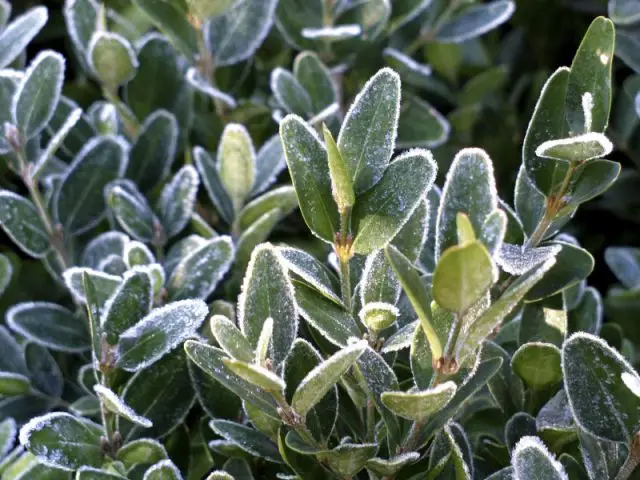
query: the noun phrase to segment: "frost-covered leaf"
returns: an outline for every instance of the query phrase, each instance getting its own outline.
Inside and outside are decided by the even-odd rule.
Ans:
[[[302,250],[289,247],[280,247],[279,252],[290,275],[292,273],[299,277],[307,284],[329,299],[340,305],[342,301],[336,291],[336,284],[337,280],[332,272],[322,263],[310,254]]]
[[[460,315],[466,313],[470,307],[478,301],[497,279],[497,274],[489,253],[483,244],[479,240],[468,243],[454,246],[444,251],[437,264],[433,278],[433,296],[438,305]]]
[[[73,353],[83,352],[90,348],[90,341],[89,334],[83,319],[74,315],[71,311],[57,304],[44,302],[34,302],[32,303],[21,303],[13,305],[6,313],[6,322],[11,329],[26,339],[39,344],[52,350]]]
[[[2,70],[0,73],[0,105],[4,105],[0,112],[0,121],[3,126],[2,131],[3,135],[0,135],[0,152],[3,154],[11,152],[13,148],[6,137],[4,125],[8,122],[13,125],[13,119],[11,109],[11,105],[17,89],[23,76],[21,73],[9,70]]]
[[[603,302],[600,294],[594,287],[588,287],[585,290],[580,303],[568,312],[568,331],[571,333],[582,331],[593,334],[598,334],[601,328],[603,321]]]
[[[150,462],[155,463],[167,458],[167,453],[164,446],[155,440],[147,438],[143,438],[129,442],[118,450],[117,455],[117,460],[121,461],[125,466],[130,467],[136,464]]]
[[[325,124],[323,124],[323,130],[325,145],[327,152],[329,168],[332,186],[332,193],[339,211],[343,212],[353,207],[355,203],[355,196],[352,182],[348,168],[331,132]]]
[[[277,224],[283,216],[282,212],[279,208],[275,208],[258,218],[240,237],[237,242],[235,268],[237,272],[243,272],[249,263],[251,254],[258,245],[266,241]]]
[[[4,255],[0,254],[0,298],[10,283],[13,275],[13,267],[8,257]]]
[[[591,132],[604,132],[608,124],[611,107],[612,90],[611,79],[615,40],[615,30],[612,21],[603,17],[598,17],[591,23],[574,58],[568,78],[565,105],[565,114],[571,136]],[[587,92],[591,97],[589,108],[585,108],[583,98]]]
[[[144,318],[151,310],[153,302],[153,289],[151,273],[147,268],[137,267],[125,273],[123,280],[106,303],[101,316],[101,330],[106,336],[106,341],[111,345],[116,345],[121,334]]]
[[[330,342],[335,345],[342,347],[346,346],[350,337],[361,337],[361,332],[353,316],[340,303],[330,300],[315,289],[308,287],[306,283],[294,282],[295,290],[295,299],[299,309],[300,314],[305,320],[310,325],[319,332]]]
[[[183,477],[176,465],[170,460],[166,459],[159,462],[150,467],[144,474],[143,480],[183,480]]]
[[[451,130],[451,126],[448,120],[431,105],[417,96],[406,93],[401,106],[401,114],[398,129],[398,136],[396,142],[396,148],[424,147],[435,148],[446,142],[449,137]]]
[[[227,224],[232,224],[235,215],[233,203],[222,182],[216,164],[208,153],[200,147],[196,147],[193,151],[193,156],[195,164],[199,172],[210,199],[216,208],[218,213]]]
[[[481,232],[479,232],[479,238],[487,248],[493,259],[498,254],[503,244],[507,229],[508,221],[507,215],[502,209],[497,209],[487,216],[483,224]]]
[[[298,312],[294,296],[294,291],[283,263],[278,252],[273,246],[266,244],[256,248],[253,252],[244,280],[238,306],[238,324],[252,346],[256,346],[264,323],[268,318],[272,318],[274,323],[270,357],[275,366],[279,365],[287,355],[296,336],[298,327],[297,322]]]
[[[603,134],[591,132],[581,135],[564,139],[553,140],[549,140],[539,145],[535,153],[539,157],[575,163],[591,160],[603,157],[609,154],[613,149],[613,145],[609,139]]]
[[[101,31],[95,31],[88,46],[87,57],[89,65],[99,81],[109,88],[113,89],[117,88],[131,80],[135,74],[138,67],[138,61],[132,46],[127,39],[116,33]]]
[[[0,394],[5,397],[9,397],[29,394],[31,391],[31,386],[29,378],[27,376],[15,373],[5,372],[0,372]]]
[[[106,187],[106,202],[115,218],[127,234],[143,243],[162,242],[162,227],[159,220],[153,212],[147,202],[145,197],[138,191],[131,192],[116,183],[115,185]]]
[[[464,149],[457,154],[448,172],[443,191],[437,218],[436,257],[440,256],[444,250],[457,243],[456,215],[461,212],[468,216],[475,232],[481,232],[485,220],[497,207],[498,200],[492,162],[488,155],[482,149]]]
[[[223,386],[239,397],[255,406],[273,418],[279,418],[276,412],[276,405],[273,397],[262,389],[246,381],[235,374],[225,366],[223,359],[228,358],[224,351],[208,345],[194,341],[188,340],[185,344],[185,350],[190,360],[205,373],[210,376]]]
[[[365,305],[359,312],[359,316],[364,325],[369,329],[376,332],[381,331],[391,326],[400,315],[398,308],[394,305],[383,302],[372,302]]]
[[[352,223],[356,232],[353,248],[356,253],[366,254],[386,246],[400,230],[409,219],[432,184],[435,178],[437,167],[430,152],[426,150],[412,150],[397,158],[391,163],[378,183],[365,193],[359,197],[352,214]]]
[[[531,342],[523,345],[514,353],[511,362],[513,371],[524,380],[524,381],[531,389],[542,390],[559,384],[562,379],[561,362],[561,351],[554,345],[549,343],[535,342]]]
[[[5,458],[10,451],[13,446],[17,436],[18,432],[16,421],[12,418],[7,418],[0,422],[0,457]]]
[[[446,22],[438,31],[436,35],[436,40],[443,43],[461,43],[482,35],[496,28],[506,22],[513,14],[515,10],[515,2],[511,0],[493,0],[495,1],[475,5],[463,10],[458,14]]]
[[[168,239],[180,233],[185,228],[191,217],[193,211],[199,184],[199,177],[195,168],[190,165],[184,165],[174,176],[169,183],[167,183],[163,189],[159,205],[159,214]]]
[[[139,426],[120,417],[116,427],[122,435],[126,443],[134,439],[151,437],[156,438],[164,437],[185,421],[186,416],[194,404],[195,396],[188,373],[186,359],[183,352],[177,351],[163,358],[149,367],[138,372],[128,380],[121,394],[122,400],[138,414],[152,422],[153,426],[149,428]]]
[[[524,248],[520,245],[506,244],[505,242],[502,246],[496,258],[496,263],[506,272],[512,275],[522,275],[531,270],[535,267],[553,258],[560,252],[561,248],[559,245],[555,245],[532,248]]]
[[[116,290],[122,281],[122,277],[104,273],[100,271],[89,268],[77,267],[72,267],[63,273],[64,280],[67,287],[74,297],[83,302],[87,303],[83,279],[83,275],[87,275],[91,280],[91,282],[95,288],[95,300],[98,307],[102,308],[106,302]]]
[[[16,92],[11,105],[13,120],[24,139],[29,139],[35,136],[47,125],[53,114],[59,100],[64,79],[65,61],[61,55],[52,51],[43,51],[31,63],[24,76]],[[0,36],[0,45],[3,40]]]
[[[346,116],[338,138],[338,146],[349,170],[356,195],[360,195],[377,183],[382,177],[388,165],[394,149],[400,106],[400,77],[390,69],[386,68],[381,70],[369,80],[355,99]]]
[[[41,152],[36,164],[33,168],[32,178],[38,178],[43,174],[53,161],[58,150],[62,148],[65,141],[82,118],[82,110],[78,108],[74,108],[64,122],[50,139],[45,149]],[[47,128],[47,129],[51,129],[51,122]]]
[[[77,470],[75,475],[74,480],[125,480],[126,477],[115,473],[111,473],[102,469],[86,466],[84,466]]]
[[[298,205],[295,190],[292,186],[287,185],[281,187],[275,188],[249,202],[239,213],[236,225],[242,230],[246,230],[253,224],[259,220],[263,215],[275,209],[280,209],[282,216],[288,215]]]
[[[379,250],[370,254],[367,258],[362,274],[359,291],[362,305],[365,306],[369,303],[376,302],[385,302],[394,306],[400,297],[400,284],[394,271],[386,257],[383,250]]]
[[[194,249],[175,266],[167,283],[167,288],[170,300],[178,300],[192,298],[200,298],[205,299],[213,292],[220,281],[228,271],[234,256],[234,248],[229,236],[220,236],[206,242]]]
[[[23,51],[26,47],[44,26],[48,19],[48,10],[44,7],[40,6],[31,9],[13,20],[2,32],[0,36],[0,68],[5,68],[11,64]]]
[[[562,364],[565,388],[576,423],[582,428],[593,435],[613,441],[628,442],[640,428],[640,405],[637,398],[627,387],[621,377],[625,372],[635,377],[638,375],[625,359],[602,339],[586,333],[574,333],[564,344],[562,350]]]
[[[293,72],[297,80],[310,96],[314,112],[318,112],[335,103],[338,99],[338,93],[331,72],[315,53],[308,51],[304,51],[297,55],[294,61]]]
[[[332,187],[328,164],[326,158],[326,150],[314,131],[299,117],[291,115],[286,117],[280,124],[280,131],[286,159],[295,189],[297,194],[301,212],[307,225],[314,234],[329,243],[333,243],[335,234],[338,230],[339,218],[338,212],[332,196]]]
[[[155,258],[153,254],[145,244],[137,241],[129,241],[125,247],[122,258],[128,267],[131,268],[138,266],[146,266],[155,263]]]
[[[518,340],[519,344],[523,345],[528,342],[536,342],[540,341],[554,344],[557,348],[561,346],[565,338],[567,330],[567,311],[560,305],[545,306],[541,303],[526,303],[521,313]]]
[[[209,97],[215,101],[213,102],[220,102],[231,109],[237,108],[237,102],[234,97],[213,86],[201,73],[197,68],[191,67],[187,72],[186,78],[190,86],[194,88],[198,92]]]
[[[353,364],[364,351],[367,346],[367,342],[363,341],[359,341],[342,349],[333,355],[310,371],[300,383],[293,395],[291,405],[296,413],[303,417],[317,404],[339,379]]]
[[[140,321],[120,334],[117,351],[117,366],[128,371],[139,371],[154,363],[195,333],[202,323],[208,313],[208,306],[200,300],[180,300],[154,310]]]
[[[222,315],[213,315],[210,320],[210,325],[211,331],[221,348],[233,358],[246,362],[251,362],[254,358],[254,354],[253,349],[240,330],[236,327],[234,323],[226,317]]]
[[[99,223],[104,215],[105,207],[105,198],[101,193],[106,185],[123,174],[127,164],[128,147],[125,141],[118,137],[107,136],[95,138],[85,145],[75,158],[62,179],[62,182],[53,199],[54,216],[63,227],[66,233],[73,235],[85,232]]]
[[[259,48],[274,22],[276,6],[278,2],[274,0],[240,0],[233,3],[233,5],[222,14],[209,20],[205,27],[204,35],[207,42],[207,46],[216,61],[217,65],[224,66],[232,65],[247,59]]]
[[[311,98],[305,89],[298,81],[292,73],[282,68],[277,68],[272,71],[270,84],[272,92],[278,102],[287,112],[299,115],[308,118],[312,116],[313,110],[312,102]]]
[[[386,407],[396,414],[406,419],[422,422],[426,420],[448,403],[456,392],[456,385],[453,381],[448,381],[428,390],[404,392],[394,392],[388,391],[383,393],[381,397],[382,401]]]
[[[425,197],[420,202],[409,219],[391,242],[396,248],[412,262],[417,262],[419,257],[423,250],[427,239],[431,222],[431,216],[429,204]]]
[[[220,180],[231,200],[236,213],[240,211],[251,191],[254,183],[256,166],[256,156],[252,140],[244,126],[237,124],[231,124],[226,126],[222,134],[217,154],[217,158]]]
[[[217,16],[223,13],[233,4],[234,0],[187,0],[187,4],[189,11],[193,13],[202,20],[205,20],[211,17]]]
[[[125,248],[129,241],[129,237],[120,232],[114,231],[109,231],[95,236],[85,247],[81,257],[80,265],[88,268],[97,269],[101,261],[105,258],[111,255],[123,256]]]
[[[100,437],[103,433],[101,427],[87,420],[77,418],[67,413],[57,412],[39,417],[35,417],[20,429],[20,443],[29,451],[45,462],[67,470],[73,470],[85,465],[99,467],[103,461],[103,454],[100,447]]]
[[[152,426],[152,422],[149,420],[139,415],[110,389],[102,385],[94,385],[94,390],[96,394],[100,399],[103,405],[109,410],[117,415],[122,417],[134,423],[143,427],[148,428]]]
[[[269,461],[278,463],[282,462],[277,446],[267,437],[253,429],[237,423],[225,420],[217,419],[211,421],[209,425],[216,433],[239,447],[250,454]]]
[[[528,436],[524,436],[516,445],[512,457],[512,465],[514,469],[515,478],[529,478],[534,471],[536,477],[547,480],[566,480],[568,478],[563,466],[557,461],[544,444],[538,437]]]
[[[138,136],[131,149],[130,156],[125,176],[135,182],[142,191],[149,191],[168,175],[176,153],[178,136],[178,123],[174,114],[160,108],[149,115],[141,126]]]
[[[632,289],[640,285],[640,250],[635,248],[627,247],[609,247],[605,252],[605,260],[607,264],[616,276],[619,281],[627,288]]]
[[[278,174],[286,167],[286,163],[280,135],[275,135],[264,143],[257,153],[256,158],[256,171],[252,195],[256,195],[264,191],[275,181]]]
[[[9,238],[14,242],[26,253],[37,258],[45,257],[50,248],[50,244],[49,237],[44,224],[40,217],[34,204],[25,198],[8,190],[4,190],[0,189],[0,225]]]
[[[24,350],[25,361],[31,382],[36,390],[52,398],[58,398],[63,394],[64,379],[61,371],[55,360],[49,351],[45,348],[35,343],[27,343]]]
[[[416,452],[406,452],[387,459],[377,457],[369,459],[365,464],[367,469],[370,470],[380,476],[392,476],[397,474],[402,468],[415,462],[419,459],[420,455]]]

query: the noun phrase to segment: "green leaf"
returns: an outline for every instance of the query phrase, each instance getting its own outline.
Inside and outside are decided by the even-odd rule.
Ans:
[[[434,363],[443,356],[443,346],[434,327],[433,319],[431,314],[430,301],[431,296],[422,282],[417,270],[411,264],[408,259],[401,254],[395,247],[390,246],[385,249],[385,254],[396,274],[420,321],[421,327],[424,331],[428,341]]]
[[[78,469],[74,478],[76,480],[126,480],[126,477],[116,474],[107,472],[104,470],[91,467],[84,466]]]
[[[196,341],[188,340],[184,347],[190,360],[207,374],[212,377],[224,387],[228,389],[242,399],[250,403],[269,415],[274,418],[280,418],[276,412],[276,405],[271,395],[266,393],[261,389],[240,378],[225,366],[223,360],[226,356],[225,352],[219,349]]]
[[[97,225],[104,216],[105,208],[105,199],[102,192],[107,184],[122,175],[126,165],[126,159],[128,147],[124,141],[118,137],[105,136],[96,138],[87,143],[76,157],[64,176],[62,182],[53,199],[54,216],[63,227],[67,234],[74,235],[85,232]]]
[[[195,168],[190,165],[185,165],[176,173],[169,183],[166,184],[162,191],[158,209],[161,220],[168,239],[180,233],[185,228],[189,221],[193,212],[199,185],[199,177]]]
[[[210,327],[213,334],[221,348],[233,358],[246,362],[251,362],[254,358],[254,354],[253,349],[240,330],[236,327],[234,323],[226,317],[222,315],[213,315],[210,320]]]
[[[548,480],[563,480],[568,478],[564,468],[561,463],[557,461],[538,437],[530,436],[525,436],[516,444],[512,457],[512,465],[514,470],[515,478],[525,478],[535,472],[536,477]]]
[[[340,212],[344,212],[355,204],[355,196],[352,183],[347,166],[338,147],[335,142],[330,130],[323,123],[323,130],[325,143],[327,150],[328,161],[331,180],[333,197]]]
[[[266,391],[270,391],[279,392],[285,389],[284,381],[274,373],[259,365],[252,364],[233,359],[223,359],[224,365],[230,370],[237,375],[250,383],[259,387]]]
[[[22,349],[18,344],[15,339],[4,326],[0,326],[0,347],[4,353],[0,358],[0,371],[23,374],[27,374],[28,372],[25,362]]]
[[[418,388],[424,390],[429,388],[434,370],[434,361],[431,354],[431,350],[425,334],[423,328],[416,328],[415,326],[408,332],[412,335],[409,337],[410,349],[410,367],[414,378],[414,382]]]
[[[586,288],[579,304],[574,308],[568,312],[568,330],[572,333],[579,331],[583,331],[588,333],[597,334],[600,330],[603,320],[603,309],[602,298],[599,292],[593,287]]]
[[[85,287],[83,277],[85,275],[89,277],[93,286],[93,290],[95,306],[101,309],[115,291],[122,281],[121,277],[104,273],[90,268],[72,267],[64,272],[63,277],[67,287],[74,297],[83,302],[90,303],[88,298],[85,293]]]
[[[353,316],[341,304],[331,300],[314,289],[301,282],[295,282],[295,299],[299,309],[300,314],[305,320],[310,325],[319,332],[330,342],[335,345],[342,347],[347,345],[349,338],[354,337],[360,337],[361,333]]]
[[[234,254],[234,249],[230,236],[220,236],[206,242],[194,249],[178,263],[171,273],[166,286],[170,300],[180,300],[190,298],[198,298],[205,299],[211,295],[228,270],[233,260]]]
[[[432,2],[432,0],[408,0],[393,6],[392,15],[389,27],[390,31],[394,31],[398,29],[411,21],[421,14],[424,10],[428,8]]]
[[[461,212],[467,215],[475,232],[481,232],[485,220],[498,206],[498,201],[492,161],[484,150],[472,148],[461,150],[455,157],[447,175],[438,212],[436,231],[436,245],[435,249],[437,258],[448,248],[457,244],[457,229],[456,216]]]
[[[195,333],[202,323],[208,313],[208,306],[200,300],[182,300],[167,304],[163,307],[154,310],[140,321],[120,334],[117,351],[117,366],[128,371],[139,371],[154,363]]]
[[[187,13],[184,8],[177,2],[166,0],[134,0],[134,4],[140,8],[157,28],[168,37],[171,42],[187,59],[192,60],[198,51],[196,33],[192,26],[187,19]]]
[[[547,343],[535,342],[523,344],[513,355],[511,362],[512,368],[515,373],[522,378],[529,387],[535,390],[542,390],[558,385],[562,379],[561,360],[561,352],[555,345]]]
[[[398,128],[398,136],[396,140],[396,148],[405,148],[420,147],[435,148],[446,142],[450,135],[451,127],[447,119],[441,114],[431,105],[420,98],[405,92],[403,101],[400,108],[401,112]]]
[[[125,176],[134,181],[141,191],[149,191],[158,185],[169,173],[177,150],[178,133],[178,123],[175,115],[163,109],[158,109],[149,115],[141,126],[138,136],[131,149],[130,156],[126,171]]]
[[[50,248],[49,236],[36,208],[32,202],[10,191],[0,189],[0,225],[9,238],[15,242],[24,252],[31,256],[38,258],[45,257]]]
[[[539,341],[551,343],[560,348],[565,338],[567,330],[567,312],[559,300],[557,305],[546,306],[540,302],[525,304],[521,314],[520,326],[518,336],[518,343],[522,345],[528,342]]]
[[[20,442],[27,450],[48,463],[67,470],[74,470],[84,465],[99,467],[103,461],[103,454],[100,447],[100,437],[103,433],[101,427],[87,420],[77,418],[67,413],[56,412],[39,417],[35,417],[20,429]]]
[[[223,184],[215,163],[208,153],[200,147],[196,147],[193,151],[193,156],[195,164],[199,172],[210,199],[224,221],[228,224],[232,224],[235,215],[232,201]]]
[[[243,283],[241,295],[239,299],[238,323],[242,332],[247,338],[252,346],[256,347],[264,323],[268,318],[272,318],[274,322],[272,344],[270,357],[275,367],[280,365],[289,351],[296,336],[298,327],[297,322],[298,312],[294,296],[294,291],[283,263],[277,250],[269,244],[264,244],[254,249]]]
[[[574,58],[568,80],[565,108],[566,119],[569,126],[569,132],[571,136],[591,132],[604,132],[608,124],[612,94],[611,76],[615,43],[615,30],[612,21],[603,17],[599,17],[594,20],[586,33]],[[587,92],[591,97],[590,108],[585,109],[584,96]]]
[[[412,262],[417,262],[420,255],[425,248],[425,244],[429,233],[431,221],[430,205],[425,196],[420,202],[412,215],[392,241],[393,245]],[[430,192],[434,191],[431,188]]]
[[[332,197],[332,188],[329,168],[326,158],[326,151],[316,134],[299,116],[288,116],[280,123],[280,132],[284,149],[286,160],[296,192],[302,215],[307,225],[314,234],[329,243],[333,243],[335,234],[338,230],[339,218],[338,212]]]
[[[110,411],[117,415],[145,428],[149,428],[153,425],[151,421],[139,415],[111,390],[103,385],[94,385],[94,390],[103,405]]]
[[[29,378],[24,375],[15,373],[5,372],[0,372],[0,394],[7,397],[21,395],[29,394],[31,390],[31,386]]]
[[[214,17],[222,14],[232,5],[234,0],[186,0],[189,11],[196,15],[200,20],[204,21],[211,17]]]
[[[297,55],[294,61],[293,70],[296,79],[309,95],[311,99],[313,112],[318,112],[335,103],[338,99],[338,93],[331,72],[315,53],[310,51],[303,51]]]
[[[567,166],[566,162],[553,161],[548,159],[542,159],[536,155],[536,151],[540,145],[547,141],[566,137],[566,122],[564,112],[564,101],[567,95],[567,85],[570,75],[570,70],[563,66],[557,70],[549,77],[542,90],[529,124],[524,141],[522,155],[524,165],[526,169],[526,174],[539,192],[545,195],[549,195],[560,185],[567,171]]]
[[[368,460],[375,456],[379,445],[372,443],[362,444],[346,443],[342,443],[327,453],[327,460],[330,467],[335,471],[347,477],[351,477],[357,475],[364,467]]]
[[[157,438],[164,437],[185,421],[186,416],[194,404],[195,396],[188,373],[186,359],[183,352],[179,351],[166,356],[149,367],[138,372],[128,380],[122,392],[121,397],[124,402],[139,415],[149,420],[154,425],[150,428],[144,428],[119,417],[116,429],[120,431],[126,443],[135,439],[148,437]]]
[[[352,215],[352,221],[356,234],[353,245],[353,250],[357,253],[366,254],[386,246],[407,222],[434,181],[437,168],[432,156],[428,150],[412,150],[396,158],[386,170],[380,181],[371,189],[359,197]]]
[[[613,145],[605,135],[592,132],[581,135],[564,139],[554,140],[550,140],[543,143],[536,149],[536,155],[539,157],[569,162],[570,163],[578,163],[603,157],[609,154],[613,149]]]
[[[4,460],[9,453],[13,446],[17,436],[17,425],[16,421],[12,418],[6,418],[0,422],[0,455]]]
[[[313,112],[312,102],[311,98],[305,89],[291,72],[279,67],[272,71],[270,81],[271,89],[278,103],[285,109],[287,113],[293,113],[308,118],[312,116]]]
[[[88,62],[93,72],[97,77],[100,82],[110,89],[116,89],[129,81],[134,77],[138,67],[138,60],[132,46],[127,39],[116,33],[103,31],[95,31],[88,46],[87,56]]]
[[[148,204],[146,199],[137,189],[134,184],[130,186],[134,191],[129,191],[120,184],[106,186],[106,201],[112,213],[124,231],[133,238],[145,243],[150,243],[154,242],[159,243],[164,240],[162,227],[159,220],[153,212]]]
[[[291,469],[299,475],[305,475],[299,478],[307,478],[310,480],[325,480],[330,477],[330,473],[317,460],[314,456],[302,454],[293,449],[287,445],[285,434],[285,428],[280,428],[277,439],[278,443],[278,449],[283,459]]]
[[[419,453],[415,452],[405,452],[387,459],[376,457],[368,460],[365,465],[367,469],[382,477],[387,476],[394,476],[403,468],[417,461],[420,457]]]
[[[277,0],[243,0],[235,3],[221,15],[213,18],[205,25],[204,36],[210,52],[216,60],[216,64],[220,66],[232,65],[247,59],[252,56],[264,40],[273,24]]]
[[[43,51],[31,63],[18,87],[11,106],[13,120],[25,141],[35,136],[44,129],[52,117],[59,100],[64,79],[65,61],[61,55],[52,51]],[[0,36],[0,45],[3,40]]]
[[[292,398],[291,405],[295,412],[304,417],[317,404],[339,379],[353,364],[364,351],[368,345],[365,341],[360,341],[342,349],[317,366],[306,375],[297,388]]]
[[[31,381],[35,389],[54,399],[58,398],[62,395],[64,386],[64,379],[61,371],[52,355],[46,348],[34,343],[27,343],[24,352],[25,360]]]
[[[400,107],[400,78],[392,69],[384,68],[371,78],[356,97],[346,116],[338,138],[338,146],[348,169],[356,195],[360,195],[377,183],[382,177],[386,170],[394,150]]]
[[[303,282],[339,305],[342,305],[342,301],[336,292],[336,286],[337,280],[334,275],[326,266],[313,256],[303,250],[287,247],[280,247],[279,251],[289,273],[289,275],[294,274],[302,279]]]
[[[373,302],[365,305],[359,312],[359,316],[364,325],[370,330],[378,332],[390,327],[400,315],[398,308],[394,305],[382,302]]]
[[[557,293],[574,285],[588,276],[592,271],[594,267],[594,259],[588,251],[566,241],[557,241],[553,243],[563,246],[556,258],[556,263],[545,275],[544,280],[534,287],[527,295],[526,300],[531,301],[539,300]]]
[[[606,249],[604,257],[608,266],[613,272],[617,278],[626,288],[635,289],[640,283],[640,249],[628,247],[610,247]]]
[[[130,467],[136,464],[156,463],[169,457],[168,456],[164,446],[156,440],[146,438],[142,438],[129,442],[118,450],[116,459],[120,461],[126,466]]]
[[[286,166],[286,163],[280,135],[276,134],[266,141],[257,153],[256,160],[256,174],[254,182],[254,187],[252,192],[252,196],[259,194],[266,190],[271,184],[275,182],[278,175]]]
[[[0,254],[0,298],[5,290],[9,285],[11,281],[13,274],[13,267],[11,262],[7,256]]]
[[[497,273],[488,251],[480,241],[475,241],[470,243],[452,247],[444,251],[437,264],[433,279],[433,296],[438,305],[460,315],[464,314],[474,304],[478,301],[497,279]]]
[[[148,469],[145,473],[143,480],[184,480],[179,470],[171,460],[167,459],[157,463]]]
[[[6,324],[14,331],[28,340],[55,351],[71,353],[78,353],[86,351],[90,348],[90,341],[89,334],[82,318],[75,316],[72,312],[57,304],[44,302],[14,304],[6,313]]]
[[[449,381],[427,390],[412,392],[393,392],[387,391],[382,394],[381,399],[385,406],[400,417],[419,422],[424,422],[436,412],[440,410],[449,402],[456,392],[456,383]]]
[[[487,248],[492,257],[495,257],[501,249],[508,227],[508,217],[504,210],[496,209],[488,216],[487,216],[483,225],[482,230],[479,234],[480,239]]]
[[[603,340],[590,334],[580,332],[574,334],[565,341],[562,350],[562,366],[565,389],[575,421],[583,429],[595,436],[617,442],[629,442],[640,428],[640,404],[637,397],[628,389],[621,377],[624,372],[637,379],[637,374],[629,363]]]
[[[239,124],[228,124],[223,131],[217,155],[218,168],[220,179],[233,204],[234,211],[238,214],[252,190],[255,178],[256,164],[256,156],[252,140],[246,128]]]
[[[507,21],[513,14],[515,10],[515,3],[511,0],[496,0],[489,3],[477,4],[465,9],[448,21],[438,30],[435,38],[438,42],[447,43],[461,43],[482,35],[496,28]]]
[[[64,147],[65,140],[70,136],[76,126],[80,128],[79,123],[82,118],[82,110],[79,108],[75,108],[60,126],[60,127],[51,137],[46,147],[39,156],[36,164],[31,175],[31,179],[38,179],[52,164],[54,157],[58,151]],[[55,121],[56,112],[54,112],[54,116],[47,127],[47,131],[50,131]]]
[[[574,207],[578,205],[594,198],[605,192],[617,179],[621,171],[621,165],[616,162],[601,159],[599,160],[593,160],[578,167],[575,172],[575,176],[576,180],[571,192],[568,196],[569,204]]]
[[[459,347],[456,356],[460,364],[473,353],[510,312],[519,304],[527,293],[544,275],[555,263],[555,258],[551,258],[528,273],[520,277],[486,310],[475,320],[463,334],[459,343]]]
[[[246,426],[231,421],[215,419],[209,423],[210,428],[219,435],[231,442],[250,454],[269,461],[278,463],[282,462],[277,446],[266,436]]]

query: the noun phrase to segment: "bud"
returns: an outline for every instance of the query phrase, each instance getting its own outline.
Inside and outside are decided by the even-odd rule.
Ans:
[[[371,330],[377,332],[389,327],[395,322],[399,315],[399,311],[398,308],[390,304],[382,302],[371,302],[364,306],[359,313],[360,318],[365,325]]]

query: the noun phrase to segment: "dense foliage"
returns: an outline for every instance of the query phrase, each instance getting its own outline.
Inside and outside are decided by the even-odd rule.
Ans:
[[[0,0],[0,335],[0,475],[3,480],[429,479],[618,480],[640,477],[640,388],[638,366],[640,297],[639,201],[640,57],[640,3],[634,0],[151,0],[72,0],[44,5]]]

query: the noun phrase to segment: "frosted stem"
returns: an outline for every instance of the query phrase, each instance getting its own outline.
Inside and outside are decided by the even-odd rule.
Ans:
[[[631,477],[632,474],[636,468],[640,463],[640,433],[637,433],[634,437],[631,443],[630,447],[630,451],[628,456],[625,462],[615,478],[615,480],[626,480]]]

